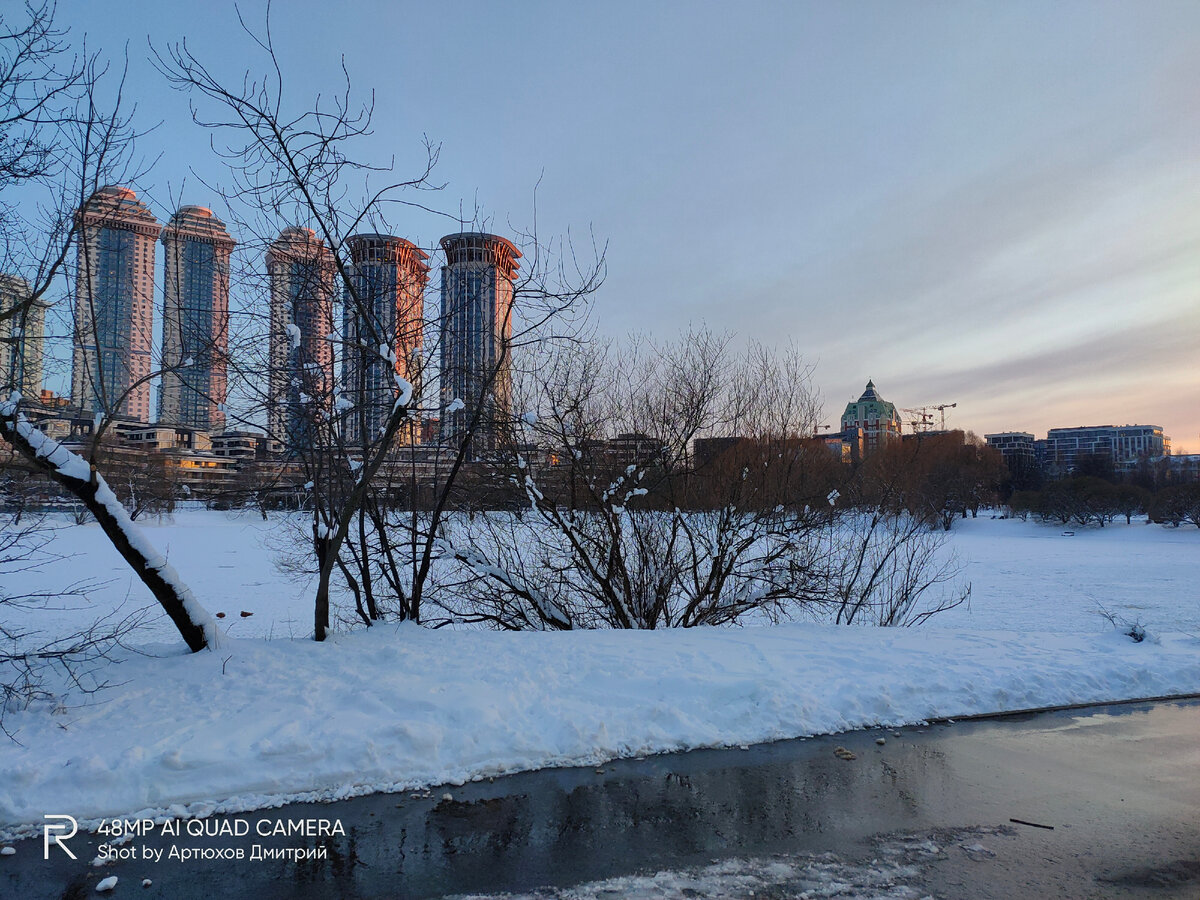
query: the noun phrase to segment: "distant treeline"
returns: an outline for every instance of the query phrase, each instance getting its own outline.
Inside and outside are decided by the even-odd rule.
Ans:
[[[1031,515],[1048,522],[1104,525],[1122,516],[1128,524],[1134,515],[1147,515],[1152,522],[1177,526],[1187,524],[1200,526],[1200,484],[1191,483],[1171,485],[1152,491],[1135,483],[1114,483],[1095,476],[1080,475],[1049,483],[1039,490],[1014,491],[1008,503],[1014,514],[1024,519]]]

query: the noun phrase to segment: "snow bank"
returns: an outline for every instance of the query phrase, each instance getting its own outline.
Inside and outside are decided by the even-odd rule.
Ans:
[[[881,724],[896,725],[937,717],[1200,691],[1200,638],[1179,634],[1137,644],[1113,631],[1077,634],[885,629],[804,624],[767,628],[640,632],[507,633],[430,631],[411,626],[381,626],[318,643],[301,640],[228,640],[222,651],[154,658],[131,656],[109,673],[115,685],[86,706],[56,712],[47,707],[10,714],[5,723],[22,744],[0,743],[0,831],[29,833],[45,812],[70,813],[83,821],[118,815],[199,815],[424,786],[547,766],[593,764],[613,757],[758,742]]]

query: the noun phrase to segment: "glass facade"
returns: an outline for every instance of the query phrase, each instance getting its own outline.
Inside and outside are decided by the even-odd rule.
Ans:
[[[370,443],[387,421],[395,396],[393,365],[379,354],[380,345],[392,347],[396,325],[397,270],[395,265],[384,262],[356,262],[352,281],[355,300],[348,287],[344,301],[344,319],[343,392],[353,406],[346,423],[347,439],[354,444]]]
[[[0,388],[18,390],[24,397],[38,399],[41,390],[44,329],[46,305],[40,300],[27,305],[31,292],[27,281],[17,276],[0,274],[0,312],[7,312],[23,307],[7,318],[0,318]]]
[[[507,356],[512,327],[513,279],[519,266],[520,253],[511,242],[493,235],[465,233],[442,238],[447,263],[442,272],[441,315],[440,429],[442,441],[453,443],[463,439],[478,414],[478,426],[472,440],[478,453],[496,448],[511,415],[511,365]]]
[[[154,217],[129,189],[109,186],[95,193],[75,215],[80,231],[76,296],[75,345],[72,380],[72,399],[82,409],[148,422],[150,413],[151,350],[156,239],[161,229]]]
[[[287,428],[290,446],[309,446],[315,438],[313,417],[310,407],[328,392],[328,352],[322,352],[322,344],[327,348],[324,336],[328,329],[328,298],[321,298],[319,267],[309,262],[294,261],[287,266],[289,288],[288,313],[290,322],[299,328],[301,339],[289,344],[286,367],[289,374],[287,396]]]
[[[225,427],[227,325],[230,254],[235,244],[220,221],[206,207],[184,206],[172,217],[162,236],[165,253],[163,320],[162,379],[160,387],[159,420],[165,423],[212,431]]]
[[[353,268],[343,296],[342,392],[346,405],[342,416],[345,438],[353,445],[364,448],[379,438],[386,428],[399,392],[395,376],[400,376],[414,385],[414,394],[419,393],[423,295],[428,278],[427,255],[409,241],[391,235],[359,234],[347,239]],[[412,422],[402,427],[401,438],[410,442],[418,436]],[[384,357],[389,351],[395,362]]]
[[[268,424],[271,439],[293,452],[312,446],[320,439],[320,425],[331,417],[331,390],[333,386],[332,311],[334,269],[332,255],[310,229],[287,228],[268,249],[267,258],[271,289],[269,391],[267,400]]]
[[[98,359],[98,366],[91,376],[91,397],[95,410],[103,407],[104,397],[117,398],[130,381],[130,361],[124,350],[130,346],[133,315],[132,307],[136,264],[136,234],[102,227],[97,236],[97,254],[93,308],[96,345],[93,359]]]

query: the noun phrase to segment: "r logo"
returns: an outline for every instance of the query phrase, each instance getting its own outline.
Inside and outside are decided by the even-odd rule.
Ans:
[[[63,820],[58,823],[52,824],[48,822],[44,826],[44,859],[49,859],[49,849],[52,844],[57,844],[71,859],[75,860],[76,856],[65,844],[66,840],[76,835],[78,828],[76,819],[69,815],[47,815],[42,816],[47,820]]]

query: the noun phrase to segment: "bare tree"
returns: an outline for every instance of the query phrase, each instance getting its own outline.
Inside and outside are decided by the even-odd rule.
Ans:
[[[413,350],[428,358],[433,349],[412,334],[437,334],[436,320],[413,325],[411,316],[380,316],[376,286],[362,277],[353,242],[364,234],[387,236],[391,214],[398,208],[430,211],[412,192],[437,188],[429,179],[439,151],[426,141],[426,166],[412,178],[397,178],[389,165],[376,165],[360,158],[357,148],[370,133],[374,98],[356,102],[345,67],[343,88],[331,102],[318,98],[311,107],[292,109],[272,41],[269,14],[264,29],[242,26],[264,55],[266,76],[226,80],[206,66],[182,43],[155,53],[159,68],[173,85],[195,97],[194,120],[212,131],[232,174],[231,185],[214,187],[233,211],[243,236],[256,235],[260,247],[280,255],[284,235],[289,235],[290,261],[299,265],[301,285],[290,287],[291,314],[257,331],[259,345],[272,347],[267,359],[248,353],[230,364],[244,385],[262,384],[264,373],[286,371],[261,398],[271,432],[303,486],[311,519],[308,540],[317,581],[314,599],[314,637],[321,641],[329,631],[336,574],[354,596],[359,617],[368,624],[381,615],[376,594],[385,591],[401,617],[419,619],[423,593],[436,552],[436,536],[454,484],[472,453],[469,437],[448,454],[448,468],[439,474],[431,510],[422,517],[409,508],[407,540],[393,541],[388,527],[401,474],[398,452],[418,427],[417,415],[432,399],[423,361],[410,358]],[[539,260],[514,291],[514,300],[504,314],[524,317],[485,380],[489,391],[503,378],[513,346],[587,296],[599,282],[602,262],[589,269],[579,284],[565,289],[547,286],[546,267]],[[375,406],[364,380],[386,372],[384,416],[368,415]],[[467,433],[473,435],[486,424],[483,403],[468,411]],[[275,278],[261,292],[262,296],[281,290]],[[280,309],[279,297],[272,297],[271,310]],[[351,362],[337,373],[336,361]],[[341,303],[341,318],[331,312]]]
[[[257,246],[285,256],[278,264],[295,269],[297,281],[284,322],[268,321],[268,359],[232,361],[244,384],[274,382],[268,395],[256,390],[269,414],[270,437],[286,449],[305,479],[312,516],[310,540],[318,575],[314,609],[314,635],[322,641],[330,626],[330,591],[345,539],[369,485],[387,456],[389,447],[410,417],[414,385],[397,371],[392,374],[392,404],[378,430],[366,435],[352,455],[337,403],[342,392],[333,368],[333,345],[341,339],[334,328],[332,306],[340,293],[365,328],[354,340],[393,367],[395,340],[369,314],[371,301],[354,275],[346,240],[362,230],[384,230],[389,206],[411,202],[397,197],[402,190],[430,187],[428,176],[437,156],[436,148],[428,146],[427,168],[413,179],[394,179],[388,166],[375,166],[352,157],[357,141],[370,134],[373,101],[355,104],[347,73],[343,92],[328,104],[318,98],[311,108],[292,113],[286,102],[284,79],[274,51],[269,20],[261,33],[241,24],[263,53],[269,73],[259,80],[249,77],[227,83],[194,55],[185,42],[154,53],[157,64],[170,83],[200,101],[192,110],[195,121],[212,131],[233,178],[229,186],[212,186],[230,206],[243,237],[257,236]],[[278,379],[262,377],[286,367],[285,393],[278,390]],[[278,286],[266,285],[264,295]]]
[[[14,28],[6,24],[0,39],[0,148],[5,162],[0,180],[0,212],[4,216],[5,268],[25,279],[25,298],[7,310],[6,316],[26,318],[62,272],[80,232],[76,215],[102,186],[131,178],[138,171],[133,159],[136,134],[123,101],[124,73],[112,80],[99,54],[71,54],[64,33],[53,24],[54,6],[28,4],[23,24]],[[96,466],[40,432],[25,416],[17,381],[1,377],[6,389],[0,399],[0,433],[32,470],[46,477],[80,501],[176,625],[191,650],[200,650],[219,638],[218,628],[171,566],[134,525]],[[118,408],[122,398],[107,398],[103,411]],[[103,418],[95,436],[96,447],[103,434]],[[10,192],[20,190],[21,200],[10,200]]]
[[[71,245],[71,193],[62,189],[80,141],[81,101],[87,98],[102,69],[98,57],[72,53],[65,31],[54,25],[54,4],[26,2],[19,16],[0,14],[0,273],[23,276],[25,292],[21,301],[0,307],[0,322],[21,322],[31,313],[65,261]],[[13,372],[0,372],[0,387],[14,388]],[[41,210],[31,215],[28,199],[42,200]],[[14,189],[24,190],[27,200],[24,204],[12,198]],[[125,123],[117,122],[115,131],[122,132]]]
[[[833,621],[839,624],[866,624],[882,626],[904,626],[917,624],[969,601],[971,586],[958,587],[959,566],[948,548],[945,532],[932,530],[925,521],[908,513],[878,507],[847,511],[830,531],[830,564],[828,574],[828,601]]]
[[[552,361],[542,369],[546,376],[532,385],[535,414],[526,419],[529,447],[517,456],[514,477],[523,490],[531,515],[484,515],[445,542],[448,551],[475,575],[479,586],[466,605],[448,610],[453,618],[485,620],[504,627],[608,627],[644,629],[726,624],[756,613],[770,618],[819,599],[819,531],[823,521],[810,504],[811,474],[827,453],[810,440],[818,409],[807,366],[793,350],[778,355],[754,344],[740,357],[730,353],[728,337],[693,330],[671,346],[641,341],[613,359],[601,348]],[[534,464],[534,453],[551,464]]]

